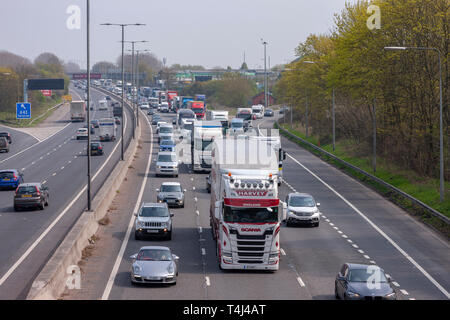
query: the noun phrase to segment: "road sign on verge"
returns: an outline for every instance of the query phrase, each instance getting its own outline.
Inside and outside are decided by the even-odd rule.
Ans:
[[[72,96],[70,95],[64,95],[63,98],[65,101],[72,101]]]
[[[17,104],[16,102],[16,119],[30,119],[31,117],[31,103],[18,102]]]

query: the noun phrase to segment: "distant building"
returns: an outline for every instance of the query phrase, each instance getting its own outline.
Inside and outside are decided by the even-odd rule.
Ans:
[[[253,97],[252,98],[252,105],[256,105],[260,104],[265,105],[264,100],[264,90]],[[274,105],[276,101],[272,94],[269,91],[268,93],[268,105]]]

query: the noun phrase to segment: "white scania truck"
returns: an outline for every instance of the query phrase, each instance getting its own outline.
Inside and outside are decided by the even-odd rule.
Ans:
[[[230,139],[215,140],[212,153],[210,222],[214,239],[216,240],[217,259],[221,269],[268,270],[274,271],[279,269],[280,249],[280,232],[282,216],[279,207],[277,175],[278,169],[278,157],[274,149],[266,143],[250,143],[249,139]]]

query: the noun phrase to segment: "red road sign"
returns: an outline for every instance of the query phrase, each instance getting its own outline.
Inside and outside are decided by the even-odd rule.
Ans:
[[[41,93],[45,96],[49,97],[52,96],[52,90],[41,90]]]

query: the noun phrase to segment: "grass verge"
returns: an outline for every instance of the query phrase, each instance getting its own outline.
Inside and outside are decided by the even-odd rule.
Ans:
[[[63,102],[61,98],[56,99],[50,99],[46,101],[39,106],[32,106],[32,119],[16,119],[16,115],[15,110],[11,112],[4,111],[0,112],[0,124],[6,125],[12,127],[33,127],[37,125],[43,121],[47,118],[52,114],[53,110],[48,111],[51,108]]]
[[[396,166],[385,159],[378,157],[376,174],[374,174],[370,159],[366,157],[358,157],[351,154],[349,147],[351,141],[338,141],[335,146],[335,150],[333,153],[331,144],[325,145],[319,145],[322,149],[351,164],[369,173],[390,184],[424,203],[448,217],[450,217],[450,183],[445,183],[445,201],[441,203],[439,200],[439,180],[426,177],[421,177],[411,170],[406,170]],[[290,140],[346,173],[362,182],[404,209],[413,216],[442,233],[448,240],[450,237],[450,225],[439,219],[420,206],[364,175],[321,153],[308,145],[285,134],[280,129],[280,133]],[[314,137],[310,137],[306,138],[304,134],[287,126],[281,126],[292,134],[301,138],[317,146],[319,141]]]

